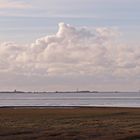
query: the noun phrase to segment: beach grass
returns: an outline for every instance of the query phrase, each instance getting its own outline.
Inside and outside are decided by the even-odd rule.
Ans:
[[[105,108],[76,107],[72,108],[0,108],[0,140],[140,140],[140,108]]]

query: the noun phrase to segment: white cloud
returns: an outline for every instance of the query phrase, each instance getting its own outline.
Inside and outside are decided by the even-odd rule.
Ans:
[[[38,39],[30,45],[20,46],[14,43],[0,43],[0,73],[11,73],[31,75],[44,75],[54,76],[69,75],[85,75],[89,76],[90,75],[98,77],[105,77],[103,78],[112,77],[120,77],[118,76],[125,77],[136,77],[140,75],[140,47],[131,46],[125,45],[118,43],[115,39],[118,34],[119,34],[117,30],[110,28],[97,28],[93,30],[86,28],[77,28],[72,26],[68,24],[60,23],[58,32],[56,34]]]

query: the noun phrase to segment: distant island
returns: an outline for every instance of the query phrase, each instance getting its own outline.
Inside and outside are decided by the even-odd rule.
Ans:
[[[10,94],[14,93],[12,94],[19,93],[17,94],[28,93],[30,94],[31,93],[37,94],[48,93],[127,93],[132,92],[137,93],[138,92],[139,94],[140,91],[97,91],[83,90],[77,91],[79,90],[71,91],[24,91],[15,90],[11,91],[0,91],[0,95],[2,93],[12,93]]]
[[[21,91],[15,90],[13,91],[0,91],[0,93],[98,93],[98,91],[89,91],[87,90],[83,91],[85,90],[81,91]]]

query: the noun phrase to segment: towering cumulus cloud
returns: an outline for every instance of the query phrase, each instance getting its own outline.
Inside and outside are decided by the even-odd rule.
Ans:
[[[30,45],[26,45],[20,46],[14,43],[0,43],[0,73],[8,73],[6,72],[21,74],[34,75],[32,74],[39,75],[43,75],[43,76],[47,75],[51,76],[58,75],[90,75],[95,76],[93,75],[100,76],[121,76],[125,77],[130,76],[136,76],[140,75],[140,47],[129,46],[117,43],[116,38],[119,34],[117,30],[109,28],[98,28],[94,29],[84,28],[77,28],[72,26],[68,24],[60,23],[58,32],[56,34],[48,36],[38,39]]]

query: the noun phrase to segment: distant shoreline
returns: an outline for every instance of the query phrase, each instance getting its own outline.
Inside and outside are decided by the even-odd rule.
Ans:
[[[87,108],[92,109],[92,108],[95,109],[99,109],[97,108],[104,109],[102,108],[107,109],[107,108],[114,109],[120,109],[118,108],[125,109],[140,109],[140,107],[121,107],[107,106],[1,106],[0,109],[7,109],[5,108],[10,109],[77,109],[75,108],[84,109],[89,109]]]
[[[10,91],[0,91],[0,94],[5,94],[3,93],[7,94],[11,93],[9,94],[49,94],[50,93],[55,94],[59,93],[57,94],[61,93],[65,93],[67,94],[74,93],[140,93],[140,91],[58,91],[48,92],[50,91],[46,92],[48,91],[42,92],[38,92],[34,91],[36,92],[31,92],[17,91],[16,92]]]

